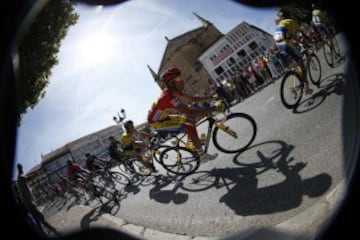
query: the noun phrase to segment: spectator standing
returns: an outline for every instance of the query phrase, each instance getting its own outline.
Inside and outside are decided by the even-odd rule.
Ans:
[[[47,222],[46,221],[44,216],[38,209],[34,202],[34,198],[30,189],[27,183],[27,179],[24,175],[23,168],[22,164],[18,163],[17,166],[18,173],[17,180],[17,187],[20,204],[22,205],[24,213],[30,222],[33,222],[38,229],[40,233],[44,234],[46,237],[46,235],[42,227],[42,225],[46,227],[53,233],[57,235],[58,235],[57,230]]]

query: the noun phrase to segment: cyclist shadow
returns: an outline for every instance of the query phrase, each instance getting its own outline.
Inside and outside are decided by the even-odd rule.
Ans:
[[[172,202],[176,204],[181,204],[187,201],[189,197],[188,194],[177,192],[177,190],[183,185],[182,181],[184,178],[184,176],[171,176],[157,175],[154,182],[153,183],[154,187],[149,191],[149,198],[161,203],[167,204],[171,202]]]
[[[96,222],[103,214],[109,214],[113,216],[117,214],[120,209],[120,198],[113,198],[115,199],[110,199],[106,202],[102,204],[96,206],[89,212],[83,216],[80,222],[80,225],[82,229],[89,229],[92,222]]]
[[[303,180],[299,173],[308,164],[300,162],[289,164],[295,160],[289,156],[294,147],[283,142],[285,148],[277,150],[275,156],[279,157],[276,163],[274,157],[267,158],[257,150],[260,161],[257,165],[246,165],[253,170],[254,174],[241,177],[236,180],[236,185],[227,192],[220,200],[233,210],[237,215],[245,215],[268,214],[287,210],[295,208],[301,205],[303,196],[306,195],[310,197],[317,197],[325,193],[331,187],[331,177],[325,172]],[[256,172],[261,167],[266,170],[274,168],[286,178],[282,181],[271,185],[267,185],[263,187],[258,187],[258,180],[256,176],[265,171]],[[274,141],[278,143],[282,141]],[[270,183],[267,180],[266,184]],[[263,162],[262,167],[260,163]]]
[[[327,97],[334,93],[334,94],[339,95],[343,95],[345,91],[345,75],[341,73],[337,73],[339,74],[333,74],[321,80],[320,84],[319,86],[320,90],[299,103],[293,110],[293,113],[299,114],[300,113],[304,113],[312,110],[316,108],[324,102]]]

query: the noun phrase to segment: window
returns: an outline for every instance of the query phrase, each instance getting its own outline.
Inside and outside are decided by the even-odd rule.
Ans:
[[[215,69],[216,74],[220,75],[221,74],[225,71],[224,70],[220,65],[219,67]]]
[[[245,57],[247,54],[245,50],[243,49],[241,50],[236,54],[240,57]]]
[[[236,62],[233,57],[230,57],[227,61],[228,66],[231,66],[235,64]]]
[[[256,42],[254,41],[249,44],[249,48],[253,50],[257,49],[258,46]]]

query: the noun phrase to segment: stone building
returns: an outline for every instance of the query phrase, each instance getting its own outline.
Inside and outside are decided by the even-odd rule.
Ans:
[[[148,65],[154,79],[161,88],[164,88],[163,83],[158,79],[162,72],[170,67],[176,66],[182,70],[182,78],[185,83],[185,91],[192,95],[197,93],[196,89],[210,90],[212,85],[214,84],[208,72],[198,60],[198,57],[207,49],[220,39],[223,35],[213,24],[194,13],[194,15],[202,22],[202,26],[191,31],[187,32],[172,39],[165,37],[167,41],[167,45],[161,61],[159,69],[156,74]]]

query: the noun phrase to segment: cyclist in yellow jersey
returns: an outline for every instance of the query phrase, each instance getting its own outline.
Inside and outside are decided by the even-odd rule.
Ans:
[[[145,155],[145,151],[147,146],[145,142],[144,143],[143,138],[147,138],[150,137],[148,133],[142,132],[137,131],[134,126],[133,121],[129,120],[124,123],[124,127],[125,131],[122,135],[120,141],[122,145],[122,147],[126,156],[131,157],[135,157],[142,162],[142,164],[146,167],[150,169],[154,172],[156,172],[156,170],[154,166],[150,161],[150,157]]]
[[[301,69],[301,78],[305,85],[304,88],[306,94],[311,94],[313,89],[310,89],[306,76],[306,70],[304,61],[299,49],[294,43],[297,41],[297,35],[301,30],[300,25],[294,20],[289,18],[285,18],[283,14],[279,11],[277,20],[275,19],[277,25],[273,36],[275,41],[276,45],[280,52],[284,53],[291,56],[296,62]],[[282,61],[285,62],[287,61]]]
[[[312,14],[312,19],[311,23],[315,31],[321,36],[324,34],[328,37],[329,35],[329,31],[326,25],[326,17],[323,11],[322,11],[313,4],[312,5],[312,9],[313,7]]]

